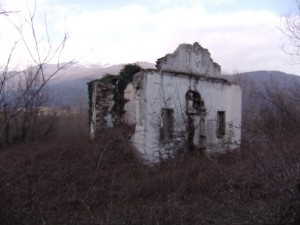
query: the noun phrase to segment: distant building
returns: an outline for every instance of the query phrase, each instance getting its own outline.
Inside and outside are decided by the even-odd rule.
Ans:
[[[130,124],[135,127],[135,131],[132,137],[132,143],[141,154],[145,161],[152,163],[156,163],[173,156],[180,150],[199,151],[210,153],[224,151],[227,149],[233,149],[239,146],[241,137],[241,92],[240,87],[222,78],[220,66],[211,59],[210,54],[207,49],[202,48],[197,42],[192,45],[188,44],[181,44],[175,52],[157,60],[157,70],[145,70],[134,75],[133,83],[129,84],[125,90],[124,95],[128,101],[125,105],[124,123]],[[109,115],[109,109],[106,113],[107,118]],[[92,134],[93,128],[90,129]],[[96,124],[92,122],[91,125]]]
[[[40,106],[39,108],[38,106],[38,116],[51,116],[55,114],[53,109],[49,107],[44,106]]]

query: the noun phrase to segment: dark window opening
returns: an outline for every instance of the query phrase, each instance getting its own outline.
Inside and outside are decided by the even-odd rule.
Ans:
[[[204,101],[201,96],[199,92],[195,90],[188,90],[185,96],[186,102],[187,127],[187,146],[189,150],[193,150],[196,146],[199,149],[205,149],[206,147],[206,143],[205,120],[207,112]],[[194,136],[198,134],[198,137]]]
[[[160,136],[160,140],[164,142],[168,142],[168,141],[172,140],[173,136],[174,122],[174,110],[169,108],[163,108],[161,111],[161,121]]]
[[[218,138],[220,138],[224,136],[226,132],[226,126],[225,115],[225,111],[218,111],[217,116],[217,124],[218,122],[217,134]]]
[[[203,99],[202,100],[200,93],[196,91],[189,90],[186,94],[186,105],[187,113],[190,114],[194,114],[205,113],[206,111],[206,110]]]

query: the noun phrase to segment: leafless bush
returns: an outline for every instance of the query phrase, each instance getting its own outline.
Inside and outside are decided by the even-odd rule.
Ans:
[[[289,44],[283,47],[284,52],[290,55],[292,60],[295,64],[299,64],[299,59],[300,51],[299,53],[300,33],[300,25],[299,21],[300,11],[300,2],[299,0],[295,0],[296,6],[289,14],[285,16],[282,22],[283,27],[281,30],[286,37],[288,38]]]
[[[87,136],[79,133],[66,134],[66,138],[54,139],[42,142],[33,142],[11,147],[0,155],[0,201],[2,206],[0,220],[0,224],[147,224],[226,224],[230,225],[247,224],[292,224],[296,225],[299,220],[299,193],[294,179],[299,175],[299,150],[284,148],[281,156],[274,154],[279,152],[280,146],[274,151],[275,145],[264,144],[258,140],[253,141],[242,146],[242,150],[217,156],[210,155],[206,156],[195,152],[182,154],[167,162],[155,167],[147,167],[140,163],[135,157],[127,139],[130,129],[126,127],[103,129],[98,138],[91,142]],[[78,121],[74,119],[73,127]]]
[[[18,39],[21,39],[21,43],[16,42],[12,48],[10,53],[8,56],[5,64],[1,65],[0,78],[0,118],[1,122],[0,129],[0,144],[7,144],[12,142],[16,139],[25,139],[30,133],[35,132],[34,129],[36,125],[37,117],[39,108],[44,105],[46,99],[43,91],[46,85],[56,76],[58,72],[72,65],[73,61],[62,63],[60,62],[60,58],[68,38],[68,34],[64,32],[61,42],[55,47],[51,42],[46,23],[45,33],[41,35],[38,34],[35,27],[35,5],[32,10],[28,5],[28,15],[23,18],[20,14],[20,25],[12,24],[16,29],[19,34]],[[28,58],[32,63],[28,69],[21,71],[16,69],[12,72],[11,63],[14,54],[19,44],[23,45],[27,51]],[[55,70],[50,73],[46,72],[46,65],[54,61],[58,62]],[[17,123],[21,130],[21,132],[17,132],[12,126]],[[0,14],[10,16],[10,13],[3,10],[1,10]],[[31,36],[27,36],[25,32],[28,28],[31,33]],[[47,44],[45,46],[44,42],[45,40]]]
[[[103,214],[95,214],[95,210],[105,212],[106,206],[110,200],[110,192],[106,192],[113,187],[121,187],[123,183],[113,184],[111,180],[113,175],[116,177],[123,172],[132,167],[130,164],[135,162],[134,158],[130,155],[130,151],[125,151],[127,147],[124,143],[123,135],[126,130],[114,131],[109,129],[104,131],[102,135],[95,142],[91,142],[87,137],[80,137],[76,140],[72,139],[60,140],[55,141],[51,140],[42,142],[31,142],[17,146],[12,147],[1,154],[0,178],[2,211],[0,218],[0,224],[69,224],[86,221],[94,221],[90,223],[96,223]],[[127,181],[121,176],[124,183]]]
[[[265,91],[260,94],[260,101],[264,103],[255,116],[245,122],[247,127],[252,129],[246,130],[248,138],[244,140],[243,149],[250,152],[253,156],[255,161],[258,166],[260,174],[263,178],[260,182],[265,193],[261,193],[259,201],[264,205],[266,222],[273,221],[271,224],[298,224],[294,221],[299,221],[299,208],[300,204],[298,183],[300,171],[299,163],[300,153],[299,148],[300,144],[299,140],[300,112],[297,104],[298,98],[295,94],[299,92],[295,89],[283,89],[271,83],[269,86],[265,86]],[[273,199],[265,199],[269,194],[273,195]]]

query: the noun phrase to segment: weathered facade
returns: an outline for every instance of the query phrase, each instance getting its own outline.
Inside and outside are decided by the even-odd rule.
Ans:
[[[240,87],[222,78],[221,73],[220,66],[213,62],[208,51],[196,43],[194,45],[184,44],[180,45],[173,54],[169,54],[157,61],[157,70],[146,70],[135,75],[133,83],[125,91],[128,102],[125,106],[125,122],[135,126],[135,132],[132,137],[132,142],[142,155],[145,160],[151,162],[158,162],[172,156],[182,149],[194,151],[213,152],[218,152],[238,147],[241,139],[241,92]]]
[[[135,131],[132,137],[132,143],[141,154],[144,160],[150,163],[156,163],[173,156],[180,151],[200,151],[210,153],[223,151],[238,147],[241,139],[241,92],[240,87],[222,78],[220,66],[211,59],[210,54],[207,49],[202,48],[198,43],[192,45],[186,44],[181,44],[173,54],[169,54],[157,61],[157,70],[145,70],[134,75],[133,83],[129,84],[125,90],[124,94],[127,101],[124,108],[125,112],[124,118],[124,122],[135,127]]]

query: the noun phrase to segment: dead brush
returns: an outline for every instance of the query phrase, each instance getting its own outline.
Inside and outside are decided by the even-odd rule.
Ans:
[[[96,139],[92,141],[82,132],[74,132],[58,138],[52,137],[43,142],[39,141],[29,142],[9,147],[0,152],[0,199],[1,205],[0,224],[136,224],[179,224],[224,224],[232,225],[249,224],[296,225],[299,220],[299,192],[295,183],[299,176],[299,153],[297,141],[289,142],[284,138],[275,142],[268,139],[266,135],[259,138],[244,141],[241,150],[220,155],[207,155],[194,152],[182,154],[160,165],[150,167],[144,166],[135,154],[128,139],[128,135],[132,130],[128,127],[123,127],[103,129]]]

